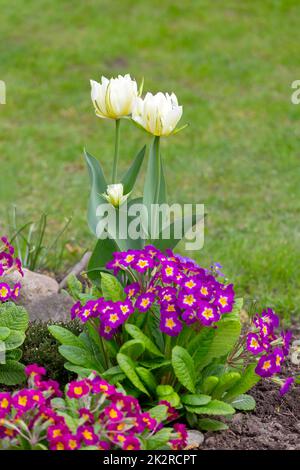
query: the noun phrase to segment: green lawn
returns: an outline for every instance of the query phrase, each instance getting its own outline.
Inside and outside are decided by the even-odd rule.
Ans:
[[[74,214],[72,229],[72,243],[84,249],[93,245],[94,241],[86,226],[85,211],[88,194],[87,174],[82,156],[82,146],[101,159],[106,170],[110,170],[113,148],[114,129],[111,123],[96,118],[90,101],[89,79],[129,72],[140,81],[145,76],[145,90],[174,91],[185,108],[182,123],[189,122],[189,127],[177,136],[164,140],[163,148],[171,201],[205,203],[207,214],[205,248],[194,256],[206,267],[212,260],[221,262],[227,275],[237,284],[238,292],[274,307],[286,316],[299,312],[300,245],[299,232],[300,197],[299,130],[300,106],[291,105],[291,81],[299,79],[300,5],[298,0],[217,0],[211,1],[147,0],[0,0],[0,78],[7,84],[7,104],[0,107],[0,148],[1,170],[0,197],[0,225],[5,226],[5,216],[8,205],[14,202],[25,217],[38,216],[42,210],[51,214],[51,229],[54,233],[66,217]],[[122,128],[121,167],[125,168],[132,156],[148,137],[129,123],[125,123]]]

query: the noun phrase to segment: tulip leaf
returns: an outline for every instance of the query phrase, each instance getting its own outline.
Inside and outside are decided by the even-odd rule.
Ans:
[[[88,207],[88,224],[91,231],[96,235],[96,230],[98,221],[98,217],[96,217],[96,211],[98,206],[103,203],[107,203],[101,195],[106,192],[107,187],[107,183],[102,169],[100,164],[97,159],[90,154],[84,149],[84,154],[88,168],[91,189]]]
[[[166,187],[162,162],[159,147],[159,137],[155,136],[152,144],[150,150],[148,165],[144,187],[143,202],[145,212],[145,216],[142,221],[144,231],[148,236],[149,239],[157,238],[160,231],[158,225],[158,209],[157,205],[166,203]]]
[[[198,213],[190,214],[176,219],[160,231],[158,239],[155,242],[156,247],[163,251],[164,251],[168,248],[173,250],[177,245],[187,234],[191,229],[204,220],[204,214],[202,212]]]
[[[133,190],[134,186],[142,165],[145,156],[146,146],[144,146],[135,158],[132,164],[122,179],[121,182],[123,185],[123,194],[125,195],[129,193]]]

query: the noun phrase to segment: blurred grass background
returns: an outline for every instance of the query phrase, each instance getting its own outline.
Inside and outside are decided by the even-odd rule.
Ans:
[[[114,130],[112,122],[96,119],[90,100],[89,79],[129,72],[139,81],[145,76],[145,91],[175,91],[184,109],[182,123],[189,122],[189,127],[177,136],[164,140],[163,149],[171,201],[205,203],[207,213],[205,247],[194,256],[205,266],[216,260],[224,265],[224,271],[237,285],[238,293],[274,307],[286,317],[299,312],[299,257],[300,169],[299,128],[300,106],[291,105],[291,82],[299,78],[300,4],[298,0],[154,0],[150,1],[122,0],[0,0],[0,77],[7,85],[7,104],[0,107],[0,153],[1,167],[0,190],[0,226],[5,228],[7,207],[14,202],[25,218],[38,217],[43,210],[50,214],[50,232],[55,233],[63,223],[65,217],[74,216],[71,228],[71,244],[77,256],[95,243],[86,226],[86,207],[88,195],[88,178],[82,155],[83,146],[102,161],[107,172],[112,162]],[[148,137],[128,122],[122,125],[121,168],[125,167]]]

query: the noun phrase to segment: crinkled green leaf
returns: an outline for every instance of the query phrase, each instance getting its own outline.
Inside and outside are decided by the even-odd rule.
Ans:
[[[180,383],[188,390],[193,393],[195,393],[196,374],[193,359],[185,349],[179,346],[175,346],[172,351],[172,365],[176,376]]]
[[[185,394],[181,399],[181,400],[184,405],[195,406],[200,406],[205,405],[211,401],[211,397],[209,395],[201,394]]]
[[[247,411],[254,410],[256,405],[256,403],[253,397],[249,395],[245,394],[241,394],[233,399],[230,403],[235,409],[240,410]]]
[[[147,390],[140,379],[135,370],[135,365],[131,358],[130,358],[124,354],[118,352],[117,357],[117,361],[120,367],[123,372],[134,386],[139,390],[149,396],[149,394]]]
[[[224,415],[222,416],[231,415],[235,413],[235,412],[234,408],[230,405],[229,404],[222,401],[216,400],[211,400],[207,405],[196,407],[188,406],[186,407],[188,411],[194,413],[198,414],[217,415]]]
[[[143,343],[144,343],[146,349],[153,354],[157,356],[163,356],[163,355],[153,342],[135,325],[129,324],[130,323],[125,323],[125,329],[129,335],[133,337],[135,339],[139,340]]]

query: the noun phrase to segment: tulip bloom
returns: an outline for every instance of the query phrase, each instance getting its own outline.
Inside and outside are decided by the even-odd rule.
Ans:
[[[107,186],[107,190],[105,194],[103,194],[103,197],[110,203],[115,207],[118,207],[124,203],[127,199],[129,195],[130,194],[124,195],[123,194],[123,185],[121,184],[112,184]]]
[[[135,80],[132,80],[129,74],[122,76],[120,75],[116,78],[108,79],[102,76],[101,83],[91,80],[91,98],[95,108],[96,115],[101,118],[117,120],[131,114],[133,106],[138,94],[137,84]]]
[[[164,94],[160,92],[155,95],[147,93],[144,99],[138,97],[136,98],[132,113],[132,117],[133,121],[155,136],[167,136],[171,134],[176,130],[176,126],[180,119],[183,111],[182,106],[179,106],[176,95],[173,92],[170,96],[168,93]]]

